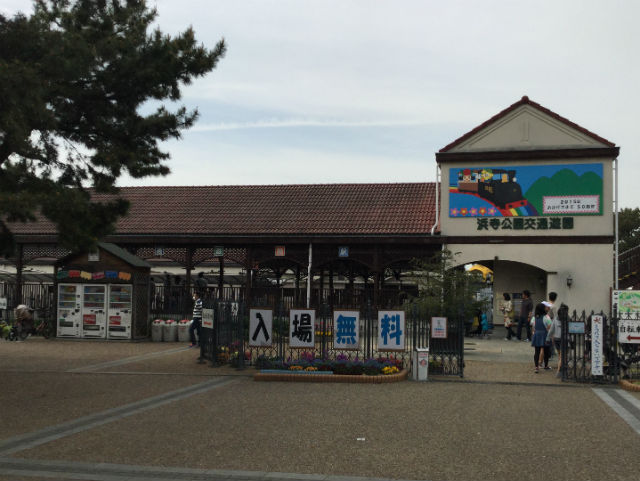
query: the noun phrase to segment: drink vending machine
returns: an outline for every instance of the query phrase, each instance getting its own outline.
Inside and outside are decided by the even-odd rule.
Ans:
[[[83,337],[105,338],[106,334],[106,285],[82,285],[83,292],[82,307],[82,333]]]
[[[62,337],[79,337],[80,333],[81,309],[81,285],[77,284],[58,284],[57,328],[57,336]]]
[[[109,291],[108,320],[108,332],[107,334],[109,338],[131,338],[132,313],[132,301],[133,285],[123,285],[109,284]]]

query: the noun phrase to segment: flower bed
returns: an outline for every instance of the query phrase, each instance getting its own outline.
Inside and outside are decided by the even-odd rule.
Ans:
[[[337,375],[333,373],[311,372],[300,371],[268,370],[254,374],[254,381],[273,381],[296,382],[327,382],[350,383],[376,383],[374,384],[396,382],[406,380],[409,372],[405,369],[401,369],[398,373],[392,374],[368,375]]]
[[[278,358],[268,358],[261,356],[257,359],[256,367],[262,371],[254,376],[254,380],[270,380],[328,382],[387,382],[406,379],[407,371],[402,369],[402,361],[394,358],[374,358],[365,360],[349,359],[344,355],[340,355],[334,360],[330,360],[315,358],[309,353],[303,353],[298,360],[289,359],[285,361]],[[385,377],[389,377],[389,381],[382,381]],[[311,374],[314,376],[304,376],[304,374]]]
[[[624,389],[628,391],[635,392],[640,392],[640,383],[637,381],[632,381],[626,380],[622,379],[624,380],[620,380],[620,386]]]

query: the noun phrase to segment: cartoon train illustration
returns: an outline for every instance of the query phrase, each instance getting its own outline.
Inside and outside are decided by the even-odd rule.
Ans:
[[[521,188],[516,179],[516,170],[492,169],[479,169],[475,170],[466,168],[459,171],[458,176],[458,184],[457,189],[459,193],[467,193],[475,195],[490,202],[502,210],[508,210],[526,206],[530,203],[523,197]]]

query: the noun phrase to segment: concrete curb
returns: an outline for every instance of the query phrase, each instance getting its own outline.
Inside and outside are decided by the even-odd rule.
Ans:
[[[620,383],[619,383],[622,388],[622,389],[633,392],[640,392],[640,384],[635,384],[629,381],[625,380],[620,380]]]
[[[408,370],[404,369],[396,374],[371,376],[363,375],[310,375],[290,374],[285,371],[281,374],[271,373],[258,373],[254,374],[254,381],[268,381],[295,382],[326,382],[349,383],[360,383],[375,384],[397,382],[406,380],[408,376]]]

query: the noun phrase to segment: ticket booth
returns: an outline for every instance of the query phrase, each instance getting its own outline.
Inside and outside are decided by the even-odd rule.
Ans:
[[[149,280],[150,264],[113,244],[99,243],[96,252],[70,255],[59,262],[56,278],[58,296],[57,301],[57,336],[62,337],[121,339],[148,337],[149,301]]]

